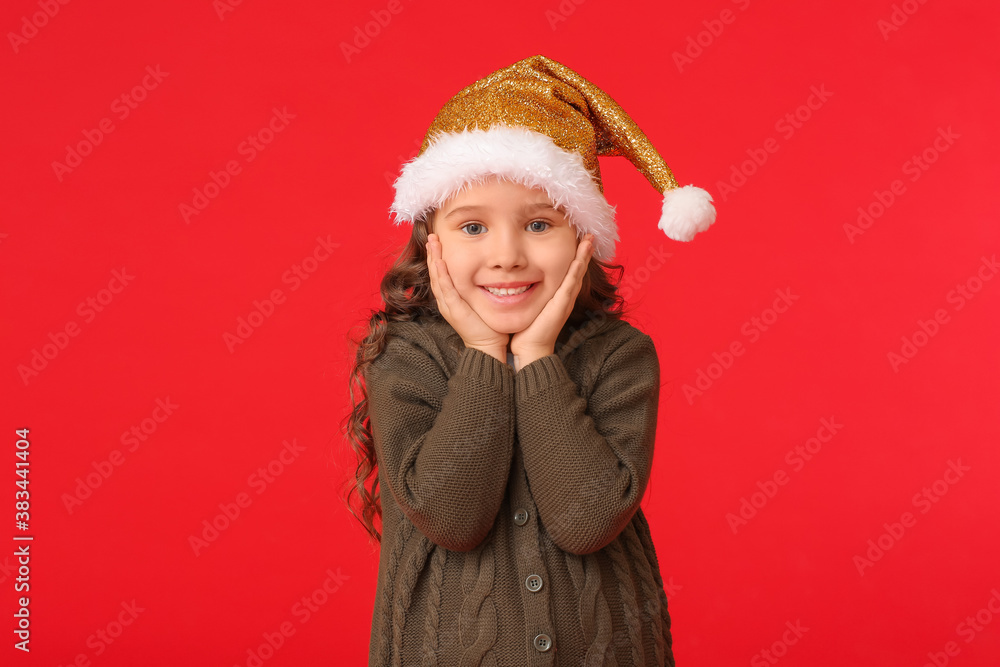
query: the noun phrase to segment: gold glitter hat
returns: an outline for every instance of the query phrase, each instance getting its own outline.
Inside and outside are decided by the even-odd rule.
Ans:
[[[688,241],[715,222],[716,214],[710,193],[691,185],[679,187],[670,169],[642,131],[611,97],[569,68],[538,54],[495,72],[463,89],[444,105],[429,128],[417,157],[405,164],[395,184],[396,196],[391,208],[396,224],[415,221],[443,204],[467,184],[497,177],[544,190],[555,205],[564,210],[580,236],[589,232],[594,234],[594,255],[600,260],[611,260],[618,237],[613,208],[604,197],[597,156],[625,156],[663,196],[662,214],[658,226],[671,239]]]

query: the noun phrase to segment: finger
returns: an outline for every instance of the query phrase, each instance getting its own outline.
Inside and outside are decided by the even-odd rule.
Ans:
[[[451,307],[461,307],[459,304],[465,301],[458,292],[453,283],[448,272],[446,263],[442,259],[435,262],[437,268],[439,288],[444,298]]]
[[[585,275],[594,251],[593,240],[593,234],[588,234],[583,241],[579,250],[577,259],[579,260],[579,277],[582,284],[583,275]]]
[[[430,235],[428,243],[428,266],[432,292],[437,303],[439,311],[447,318],[451,315],[448,300],[442,286],[441,272],[444,267],[440,255],[440,249],[439,242],[435,235]]]
[[[437,284],[437,271],[433,255],[432,241],[430,239],[425,245],[426,257],[429,279],[432,291],[435,297],[439,299],[439,296]]]
[[[440,296],[438,297],[439,307],[443,304],[448,313],[454,312],[462,316],[471,309],[456,289],[448,271],[446,262],[441,257],[441,247],[435,242],[434,250],[435,254],[435,265],[437,285]]]
[[[453,291],[454,287],[447,270],[447,265],[441,255],[441,246],[435,234],[428,237],[433,239],[431,245],[436,272],[436,278],[440,287]]]
[[[576,257],[572,262],[562,283],[553,296],[560,310],[567,311],[571,310],[582,287],[583,279],[586,273],[592,249],[591,240],[594,236],[587,234],[578,247]]]
[[[428,258],[433,265],[433,270],[431,273],[433,285],[440,293],[441,285],[441,275],[444,264],[441,255],[441,248],[439,238],[434,234],[430,234],[428,244],[429,249]]]
[[[429,234],[427,243],[425,244],[427,251],[427,258],[429,263],[434,263],[437,258],[436,245],[437,247],[437,239],[435,234]]]
[[[586,272],[593,249],[592,241],[593,235],[588,233],[578,246],[576,256],[571,264],[561,287],[566,286],[569,290],[578,289],[582,284],[582,280]]]
[[[594,247],[593,242],[594,234],[587,234],[581,242],[577,250],[577,258],[584,262],[588,262],[593,253]]]

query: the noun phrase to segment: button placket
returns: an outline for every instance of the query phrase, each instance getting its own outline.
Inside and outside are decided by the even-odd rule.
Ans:
[[[510,504],[513,509],[511,517],[515,525],[512,532],[517,572],[524,585],[522,589],[526,626],[525,639],[530,656],[527,665],[531,667],[541,667],[550,666],[554,658],[554,626],[551,616],[550,592],[544,582],[547,572],[541,553],[539,520],[533,509],[533,501],[529,491],[520,448],[515,446],[515,466],[513,471]]]

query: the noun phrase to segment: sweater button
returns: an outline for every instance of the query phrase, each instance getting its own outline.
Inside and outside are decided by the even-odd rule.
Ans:
[[[527,577],[525,584],[529,591],[535,592],[539,591],[542,587],[543,582],[541,577],[536,574],[532,574]]]
[[[538,651],[542,652],[546,652],[551,648],[552,642],[550,637],[546,634],[540,634],[535,637],[533,642],[534,646]]]
[[[513,519],[516,525],[521,526],[525,525],[528,520],[528,512],[523,509],[518,509],[515,513]]]

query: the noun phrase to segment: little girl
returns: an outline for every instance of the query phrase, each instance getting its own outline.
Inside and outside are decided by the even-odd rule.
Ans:
[[[612,209],[603,196],[597,155],[625,155],[665,197],[659,226],[671,239],[688,240],[715,221],[710,195],[693,185],[682,188],[642,132],[610,97],[568,68],[537,55],[496,72],[461,91],[437,114],[418,156],[403,168],[392,209],[398,221],[413,224],[412,239],[380,285],[386,307],[372,315],[352,373],[349,438],[360,460],[352,490],[361,498],[361,521],[381,546],[370,646],[369,666],[646,665],[674,665],[667,600],[650,530],[640,506],[652,465],[659,392],[659,363],[652,339],[623,320],[622,300],[608,274],[618,238]]]

